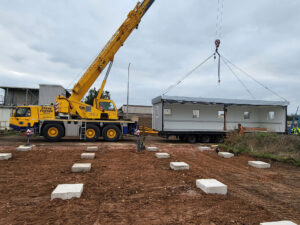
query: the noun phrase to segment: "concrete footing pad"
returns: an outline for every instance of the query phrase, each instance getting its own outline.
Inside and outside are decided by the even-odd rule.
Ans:
[[[207,194],[217,194],[226,195],[227,193],[227,185],[224,184],[215,179],[197,179],[196,182],[196,186],[201,189],[201,190]]]
[[[205,146],[200,146],[197,148],[201,151],[208,151],[212,150],[211,147]]]
[[[158,147],[147,147],[147,151],[155,151],[153,152],[158,151]]]
[[[32,150],[32,147],[34,146],[27,146],[21,145],[15,149],[18,151],[28,151]]]
[[[0,160],[7,160],[11,158],[12,158],[12,154],[10,153],[0,153]]]
[[[91,169],[91,163],[75,163],[72,167],[72,172],[89,172]]]
[[[98,151],[98,146],[91,146],[87,147],[87,150],[85,151],[93,152]]]
[[[66,199],[70,199],[74,197],[76,198],[80,198],[83,191],[83,184],[59,184],[52,193],[51,196],[51,200],[56,199],[56,198],[66,200]]]
[[[95,157],[95,153],[82,153],[81,155],[81,159],[94,159]]]
[[[234,154],[227,152],[220,152],[217,154],[221,157],[225,158],[229,158],[234,157]]]
[[[275,222],[265,222],[259,224],[261,225],[296,225],[298,224],[291,222],[293,221],[279,221]]]
[[[170,168],[174,170],[189,170],[189,165],[187,163],[183,162],[170,162]]]
[[[165,158],[170,158],[170,155],[167,153],[155,153],[155,156],[160,159]]]
[[[272,166],[268,163],[267,163],[260,161],[248,161],[248,165],[249,165],[256,168],[269,168]]]

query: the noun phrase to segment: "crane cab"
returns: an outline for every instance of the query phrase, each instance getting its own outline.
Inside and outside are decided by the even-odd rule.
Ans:
[[[19,106],[14,110],[13,114],[10,118],[10,127],[16,130],[23,131],[27,129],[28,128],[33,128],[35,125],[38,126],[39,120],[44,119],[55,119],[55,114],[54,107],[52,106]]]
[[[118,114],[117,109],[114,102],[112,100],[106,99],[98,99],[100,100],[95,99],[96,108],[101,111],[101,116],[100,120],[101,119],[118,120]]]

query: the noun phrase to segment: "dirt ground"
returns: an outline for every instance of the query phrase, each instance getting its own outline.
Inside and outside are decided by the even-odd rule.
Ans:
[[[57,143],[50,143],[36,137],[32,142],[35,146],[31,152],[16,152],[15,147],[23,142],[23,137],[1,137],[0,142],[0,153],[9,152],[13,153],[13,159],[6,161],[0,161],[0,224],[85,224],[89,225],[110,224],[199,224],[208,225],[231,224],[256,224],[267,221],[291,220],[300,225],[300,168],[283,163],[271,162],[271,168],[263,170],[249,167],[246,162],[253,159],[247,156],[240,156],[229,159],[220,158],[214,151],[208,152],[201,152],[196,149],[201,144],[183,144],[174,140],[168,141],[152,137],[147,139],[147,146],[158,146],[160,152],[167,152],[171,154],[171,159],[157,159],[154,152],[147,152],[137,153],[134,139],[126,139],[114,144],[101,141],[94,143],[82,143],[76,140],[67,140]],[[66,183],[84,183],[84,190],[80,199],[62,200],[56,199],[50,202],[50,195],[57,185]],[[195,181],[202,178],[215,178],[229,186],[227,196],[204,194],[201,190],[196,188]],[[77,162],[92,162],[92,171],[88,173],[71,173],[71,166]],[[88,145],[98,145],[99,149],[94,160],[81,160],[80,155]],[[173,171],[169,169],[169,161],[183,161],[190,165],[190,171]]]

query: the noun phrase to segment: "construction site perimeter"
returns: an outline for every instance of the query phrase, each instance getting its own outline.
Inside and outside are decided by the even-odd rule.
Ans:
[[[41,138],[33,138],[32,143],[35,147],[29,152],[17,152],[16,147],[24,142],[24,138],[19,136],[1,137],[0,146],[0,153],[7,152],[12,153],[13,157],[6,161],[1,161],[0,174],[0,224],[161,224],[198,224],[209,225],[232,224],[257,224],[267,221],[291,220],[296,223],[300,224],[300,168],[293,165],[265,160],[271,164],[271,169],[257,169],[249,166],[247,161],[255,159],[245,154],[228,159],[220,158],[215,151],[200,152],[198,148],[201,144],[184,144],[174,140],[167,141],[156,137],[147,137],[146,145],[159,147],[159,152],[169,153],[171,157],[167,159],[157,159],[154,152],[146,151],[137,154],[135,139],[131,138],[114,143],[109,143],[100,141],[93,143],[82,143],[73,139],[55,143],[44,142]],[[50,200],[51,193],[58,184],[67,184],[69,183],[84,183],[84,188],[81,198],[74,198],[70,200]],[[210,195],[206,194],[196,187],[195,180],[213,178],[229,186],[227,195]],[[87,173],[71,173],[71,166],[77,162],[83,162],[92,163],[92,170]],[[94,160],[80,160],[80,155],[88,146],[98,146],[99,150]],[[182,161],[189,164],[190,169],[186,171],[172,171],[169,166],[170,161]]]

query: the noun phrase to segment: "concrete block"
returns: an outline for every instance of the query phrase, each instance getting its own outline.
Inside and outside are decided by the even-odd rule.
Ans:
[[[259,224],[261,225],[296,225],[298,224],[291,222],[293,221],[279,221],[275,222],[265,222]]]
[[[227,152],[220,152],[217,154],[221,157],[225,158],[229,158],[234,157],[234,154]]]
[[[224,184],[215,179],[197,179],[196,182],[196,186],[201,189],[201,190],[207,194],[217,194],[226,195],[227,193],[227,185]]]
[[[66,199],[70,199],[74,197],[75,198],[80,198],[83,191],[83,184],[59,184],[52,193],[51,196],[51,200],[56,199],[56,198],[66,200]]]
[[[170,158],[170,155],[167,153],[155,153],[155,156],[160,159],[165,158]]]
[[[95,153],[82,153],[81,155],[81,159],[94,159],[95,157]]]
[[[187,163],[181,162],[170,162],[170,168],[174,170],[189,170],[189,165]]]
[[[7,160],[11,158],[12,158],[12,154],[10,153],[0,153],[0,160]]]
[[[219,146],[217,145],[211,145],[212,148],[217,148]]]
[[[158,147],[147,147],[147,151],[158,151]]]
[[[87,151],[93,152],[98,151],[98,146],[91,146],[87,147],[87,148],[86,152]]]
[[[207,151],[212,150],[211,147],[203,146],[199,146],[198,150],[199,149],[201,151]]]
[[[91,169],[91,163],[75,163],[72,167],[72,172],[89,172]]]
[[[20,145],[19,148],[18,146],[16,150],[19,151],[28,151],[32,150],[32,147],[34,146],[28,146]]]
[[[256,168],[270,168],[270,164],[268,163],[267,163],[260,161],[248,161],[248,165],[249,165]]]

